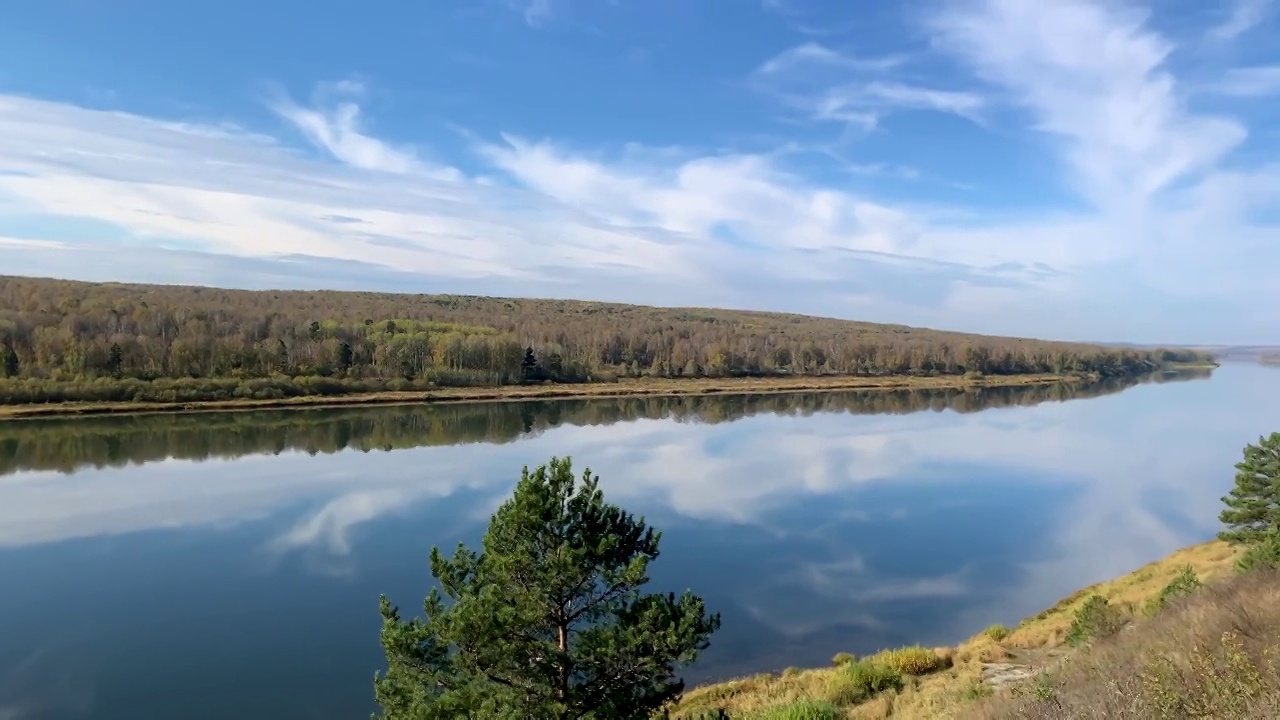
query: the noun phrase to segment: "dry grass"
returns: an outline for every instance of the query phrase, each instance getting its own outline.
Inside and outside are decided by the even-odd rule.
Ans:
[[[390,405],[412,403],[436,403],[528,400],[533,399],[629,397],[713,394],[748,394],[879,389],[934,389],[1044,385],[1088,381],[1089,376],[1066,376],[1050,374],[1026,374],[1022,375],[970,377],[960,376],[919,377],[909,376],[804,376],[757,378],[642,379],[606,383],[444,388],[426,391],[384,392],[329,396],[309,396],[275,399],[242,399],[194,402],[94,402],[17,405],[0,406],[0,419],[68,415],[246,410],[279,408]]]
[[[1049,674],[1021,692],[1000,694],[971,706],[965,716],[977,719],[1018,718],[1181,718],[1204,717],[1231,719],[1280,717],[1280,575],[1273,571],[1260,571],[1217,581],[1184,598],[1172,600],[1159,615],[1109,639],[1100,641],[1075,655],[1059,670]]]
[[[1155,597],[1189,565],[1203,583],[1231,575],[1239,549],[1218,540],[1185,548],[1116,579],[1084,588],[1038,615],[1023,621],[1002,643],[1010,648],[1042,648],[1062,645],[1073,622],[1076,610],[1092,595],[1099,595],[1128,615],[1133,616],[1149,601]]]
[[[981,682],[982,663],[1006,661],[1038,667],[1055,666],[1066,652],[1064,643],[1078,608],[1091,596],[1097,594],[1122,611],[1125,620],[1142,617],[1141,610],[1189,565],[1200,580],[1208,584],[1231,576],[1239,550],[1217,540],[1184,549],[1116,579],[1085,588],[1038,615],[1023,621],[1013,630],[989,628],[953,648],[911,648],[884,652],[865,658],[862,662],[883,662],[890,657],[921,657],[921,650],[935,657],[937,666],[925,675],[905,675],[902,690],[885,692],[857,704],[836,703],[839,718],[944,720],[1000,712],[1001,702],[1010,702],[1006,692],[990,698],[991,690]],[[806,670],[783,677],[768,674],[692,689],[672,711],[672,720],[698,718],[702,714],[723,708],[735,720],[804,701],[841,699],[831,693],[847,663],[839,667]],[[1167,628],[1170,617],[1190,600],[1176,599],[1156,618]],[[1275,629],[1270,632],[1280,633],[1280,604],[1276,605]],[[1140,630],[1120,633],[1124,639],[1144,636]],[[1238,605],[1245,608],[1260,598],[1243,598]],[[1228,586],[1237,587],[1240,581],[1230,580]],[[1033,697],[1018,702],[1039,702]],[[993,717],[1014,717],[1018,715],[989,715]],[[1070,668],[1082,666],[1072,661]]]

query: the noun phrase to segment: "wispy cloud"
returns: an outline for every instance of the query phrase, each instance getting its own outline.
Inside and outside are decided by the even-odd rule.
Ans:
[[[552,12],[552,0],[509,0],[512,7],[519,11],[527,24],[531,27],[540,27],[550,20]]]
[[[411,149],[394,147],[363,132],[361,126],[361,110],[358,102],[365,97],[365,87],[357,81],[349,80],[319,85],[312,97],[312,106],[304,107],[297,104],[283,90],[275,89],[268,102],[271,109],[294,126],[312,143],[338,160],[361,169],[403,174],[423,174],[451,180],[460,178],[460,173],[454,168],[429,165],[421,161]]]
[[[1280,65],[1257,66],[1234,68],[1227,71],[1220,81],[1211,86],[1211,90],[1227,95],[1247,98],[1280,95]]]
[[[1029,5],[1001,0],[952,5],[931,20],[938,44],[967,62],[979,76],[1011,93],[1012,100],[1032,112],[1039,130],[1065,141],[1065,158],[1076,175],[1076,187],[1100,206],[1137,208],[1157,192],[1210,169],[1247,136],[1247,130],[1235,119],[1193,113],[1187,109],[1179,93],[1178,79],[1164,66],[1173,45],[1147,26],[1148,13],[1116,5],[1078,0]]]
[[[277,90],[268,104],[288,124],[278,137],[231,124],[179,122],[16,96],[0,96],[0,242],[4,271],[77,277],[284,286],[376,287],[779,309],[990,332],[1088,339],[1271,338],[1262,309],[1280,301],[1274,203],[1280,168],[1250,161],[1248,115],[1211,115],[1186,101],[1187,88],[1171,60],[1174,43],[1154,29],[1149,14],[1110,2],[987,0],[943,5],[923,26],[933,40],[929,57],[863,56],[808,42],[768,59],[747,74],[769,96],[810,118],[884,126],[867,141],[908,143],[885,118],[908,109],[954,114],[984,123],[965,129],[995,147],[1007,136],[1028,152],[1038,176],[1073,193],[1055,210],[1019,207],[999,197],[1010,188],[986,184],[979,166],[928,165],[930,157],[910,153],[912,170],[857,138],[823,157],[786,149],[821,146],[819,124],[764,150],[658,148],[632,143],[584,146],[562,138],[464,133],[449,166],[433,161],[431,148],[390,141],[373,127],[370,97],[358,81],[322,84],[302,100]],[[906,200],[878,188],[940,172],[971,189],[957,199]],[[1221,76],[1241,108],[1271,87],[1272,68],[1258,65]],[[945,84],[919,70],[952,62]],[[100,238],[86,241],[86,222]]]
[[[971,92],[931,88],[907,82],[894,76],[893,71],[910,61],[906,55],[896,54],[873,57],[861,57],[841,52],[817,43],[810,42],[791,48],[768,59],[757,68],[751,78],[760,89],[816,120],[837,121],[869,129],[876,127],[886,115],[898,110],[925,110],[953,113],[975,121],[984,103],[983,98]]]
[[[1271,8],[1271,0],[1231,0],[1228,4],[1227,14],[1220,22],[1209,29],[1208,35],[1211,39],[1221,42],[1231,41],[1259,25],[1265,20]]]
[[[798,69],[810,64],[823,65],[857,71],[885,71],[901,65],[908,60],[903,54],[895,54],[878,57],[862,58],[838,52],[818,43],[810,42],[791,48],[768,59],[756,71],[757,75],[770,76]]]

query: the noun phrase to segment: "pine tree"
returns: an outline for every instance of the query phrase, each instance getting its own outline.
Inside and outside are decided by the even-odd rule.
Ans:
[[[338,347],[337,354],[337,364],[340,371],[344,373],[350,369],[353,363],[354,353],[350,344],[345,341],[341,341]]]
[[[1220,538],[1232,543],[1253,543],[1263,539],[1269,530],[1280,529],[1280,432],[1273,432],[1271,435],[1245,447],[1243,460],[1236,464],[1235,488],[1222,500],[1226,507],[1220,514],[1220,520],[1229,528],[1219,533]]]
[[[107,367],[112,375],[119,377],[123,367],[123,351],[121,347],[118,343],[114,343],[110,346],[108,354]]]
[[[20,367],[19,358],[14,348],[10,346],[6,348],[4,355],[4,375],[11,378],[19,376]]]
[[[525,354],[521,362],[522,374],[524,381],[530,381],[536,379],[538,372],[538,363],[533,349],[531,346],[526,349]]]
[[[576,484],[569,458],[555,459],[531,472],[526,467],[512,497],[494,513],[479,554],[460,545],[450,560],[433,547],[430,566],[450,604],[434,589],[424,603],[425,619],[403,620],[385,596],[381,598],[382,642],[388,661],[388,672],[375,677],[375,696],[387,720],[417,720],[464,717],[503,719],[644,719],[683,691],[683,682],[675,674],[678,667],[693,662],[720,624],[719,615],[707,615],[703,600],[686,591],[682,596],[642,593],[649,563],[658,556],[660,534],[618,507],[606,503],[589,469]]]

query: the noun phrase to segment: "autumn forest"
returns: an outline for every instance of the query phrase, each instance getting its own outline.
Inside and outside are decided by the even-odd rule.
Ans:
[[[1085,374],[1109,377],[1140,375],[1173,362],[1199,362],[1210,358],[1189,350],[1145,350],[962,334],[906,327],[774,313],[635,306],[592,302],[326,291],[249,291],[198,287],[91,283],[0,276],[0,403],[72,400],[188,400],[250,398],[529,383],[611,382],[623,376],[676,378],[794,375],[922,376],[956,375]]]

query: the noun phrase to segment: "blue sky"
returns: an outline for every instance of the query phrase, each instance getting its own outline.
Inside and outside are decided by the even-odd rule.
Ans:
[[[423,2],[300,0],[197,2],[47,0],[10,7],[0,28],[0,272],[89,279],[202,283],[247,287],[325,287],[559,297],[782,310],[1002,334],[1147,342],[1280,342],[1274,309],[1280,302],[1280,10],[1273,0],[965,0],[855,3],[790,0],[483,0]]]

